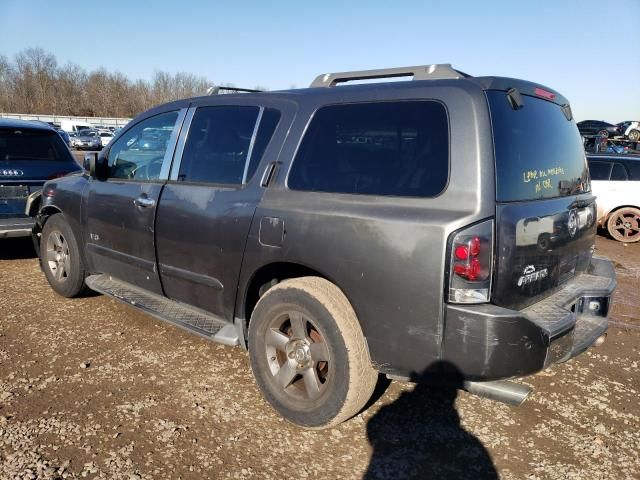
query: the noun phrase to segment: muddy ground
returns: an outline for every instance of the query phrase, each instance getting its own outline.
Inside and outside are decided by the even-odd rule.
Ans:
[[[619,282],[607,343],[569,362],[523,381],[535,387],[532,396],[520,407],[511,407],[456,391],[437,396],[429,389],[394,383],[381,386],[379,399],[361,415],[329,431],[304,431],[283,421],[260,396],[251,374],[247,354],[239,348],[224,347],[192,335],[101,295],[67,301],[53,293],[39,269],[29,240],[0,240],[0,479],[17,478],[297,478],[492,478],[492,471],[507,479],[615,479],[640,478],[640,376],[638,369],[640,338],[640,245],[623,245],[599,236],[597,242],[598,252],[615,260]]]

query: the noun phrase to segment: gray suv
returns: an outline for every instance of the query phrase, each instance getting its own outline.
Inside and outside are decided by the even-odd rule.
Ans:
[[[533,374],[552,364],[568,360],[604,338],[615,279],[611,262],[592,256],[596,227],[595,204],[581,140],[567,100],[554,90],[525,81],[498,77],[470,77],[447,64],[320,75],[308,89],[204,96],[161,105],[138,116],[98,155],[88,158],[85,174],[47,182],[41,199],[28,207],[38,220],[34,232],[44,272],[53,289],[67,298],[79,295],[88,287],[219,343],[247,347],[257,383],[272,406],[289,421],[312,429],[332,426],[360,412],[371,396],[380,373],[401,380],[462,378],[461,388],[515,405],[524,401],[529,389],[508,379]],[[411,75],[414,80],[346,85],[351,81]]]

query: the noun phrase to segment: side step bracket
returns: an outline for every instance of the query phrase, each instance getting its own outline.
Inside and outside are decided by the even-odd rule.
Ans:
[[[88,276],[85,283],[91,289],[139,309],[155,317],[222,344],[232,346],[240,345],[240,341],[235,326],[209,313],[144,290],[116,279],[106,274]]]

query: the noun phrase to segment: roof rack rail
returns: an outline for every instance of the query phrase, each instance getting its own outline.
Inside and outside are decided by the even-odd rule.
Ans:
[[[212,86],[207,89],[207,95],[215,95],[220,94],[221,91],[240,92],[254,93],[263,92],[263,90],[251,89],[233,87],[217,86]]]
[[[413,76],[413,80],[427,80],[454,79],[470,77],[470,75],[455,69],[449,64],[434,64],[427,65],[380,69],[321,74],[316,78],[309,87],[333,87],[340,83],[357,80],[377,79],[398,77]]]

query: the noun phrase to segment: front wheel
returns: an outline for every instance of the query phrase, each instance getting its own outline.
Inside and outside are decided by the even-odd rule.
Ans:
[[[634,141],[639,141],[640,139],[640,131],[638,130],[632,130],[629,134],[628,136],[629,140]]]
[[[59,294],[67,298],[78,296],[86,289],[84,281],[85,277],[85,270],[76,239],[70,227],[62,214],[55,214],[48,219],[42,231],[41,242],[41,264],[46,277],[52,288]]]
[[[284,281],[271,288],[261,297],[252,314],[249,330],[249,353],[255,378],[265,398],[284,418],[297,425],[317,429],[331,427],[357,414],[370,398],[376,385],[378,374],[372,366],[366,342],[355,313],[344,294],[332,282],[316,277],[304,277]]]
[[[626,207],[615,211],[609,217],[607,224],[607,229],[609,233],[615,240],[627,243],[631,243],[640,241],[640,209],[630,207]]]

